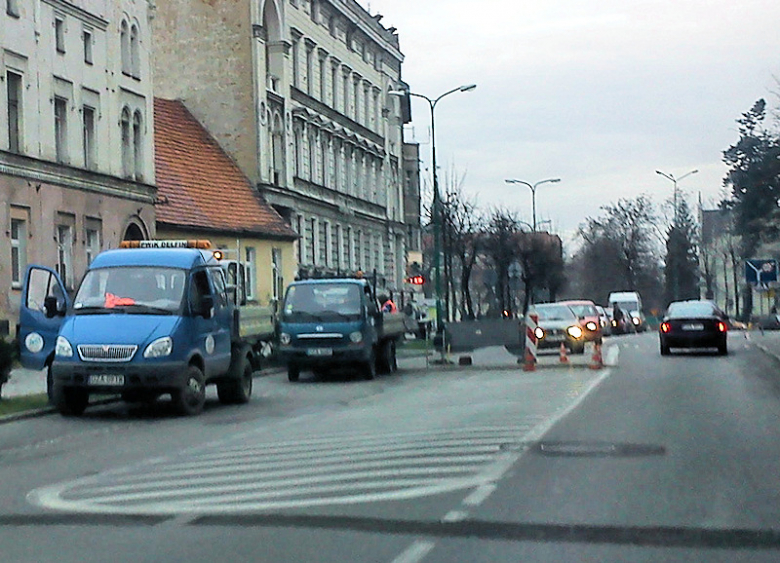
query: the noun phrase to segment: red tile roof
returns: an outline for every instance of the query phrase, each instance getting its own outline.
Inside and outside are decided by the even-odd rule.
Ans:
[[[163,202],[156,205],[157,222],[179,227],[202,228],[217,231],[237,232],[264,237],[295,239],[297,235],[271,206],[264,201],[235,163],[221,148],[217,142],[180,101],[154,98],[154,128],[156,179],[158,196]]]

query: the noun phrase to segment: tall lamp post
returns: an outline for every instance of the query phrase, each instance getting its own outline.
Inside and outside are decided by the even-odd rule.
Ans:
[[[430,110],[433,180],[432,220],[434,233],[434,258],[435,292],[437,323],[437,333],[443,329],[442,322],[441,291],[440,257],[441,249],[441,204],[438,183],[438,173],[436,159],[435,126],[434,111],[438,102],[445,97],[456,92],[470,92],[476,88],[476,84],[467,84],[452,89],[432,99],[425,95],[404,90],[393,90],[388,93],[395,96],[411,96],[427,100]]]
[[[674,219],[674,225],[677,226],[678,220],[678,207],[677,203],[678,197],[678,190],[677,183],[681,180],[691,175],[698,173],[698,168],[691,171],[676,179],[672,174],[668,174],[659,170],[656,170],[656,173],[671,181],[673,184],[673,197]]]
[[[560,178],[553,178],[540,181],[533,184],[522,180],[512,179],[506,179],[505,182],[511,184],[522,184],[530,188],[532,193],[532,231],[537,233],[536,206],[536,191],[537,187],[545,183],[555,183],[560,182]]]
[[[657,170],[656,173],[671,181],[673,184],[673,208],[674,206],[673,225],[676,230],[679,224],[678,201],[678,187],[677,185],[679,181],[691,175],[698,173],[698,169],[695,169],[675,179],[674,175]],[[679,276],[676,270],[672,269],[673,280],[672,281],[672,299],[676,301],[679,299]]]

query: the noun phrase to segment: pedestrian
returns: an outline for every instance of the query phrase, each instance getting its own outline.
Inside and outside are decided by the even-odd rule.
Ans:
[[[396,304],[394,302],[391,298],[387,298],[383,303],[382,307],[382,311],[385,312],[394,313],[398,312]]]

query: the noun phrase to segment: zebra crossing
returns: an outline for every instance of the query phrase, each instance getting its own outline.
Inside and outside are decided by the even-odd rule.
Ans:
[[[529,383],[497,378],[494,386],[486,376],[455,382],[446,395],[431,389],[419,394],[403,394],[390,405],[375,397],[324,420],[317,415],[290,420],[285,426],[251,428],[237,436],[118,469],[37,489],[28,494],[29,502],[50,509],[86,513],[158,515],[242,513],[409,499],[477,487],[497,480],[516,460],[528,442],[538,438],[557,416],[573,406],[599,381],[590,372],[542,374]]]
[[[523,425],[508,427],[484,427],[412,432],[393,435],[379,434],[357,434],[263,443],[248,447],[238,444],[227,447],[212,446],[204,450],[179,454],[77,480],[35,490],[28,496],[35,504],[62,510],[97,513],[147,514],[215,513],[270,510],[412,498],[477,486],[494,478],[509,452],[514,456],[522,440],[538,422],[533,416]]]

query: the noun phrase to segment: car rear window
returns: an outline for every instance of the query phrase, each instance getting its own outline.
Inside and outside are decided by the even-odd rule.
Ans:
[[[717,316],[715,309],[710,303],[693,302],[691,303],[672,303],[669,308],[667,314],[668,318],[706,317],[713,316]]]

